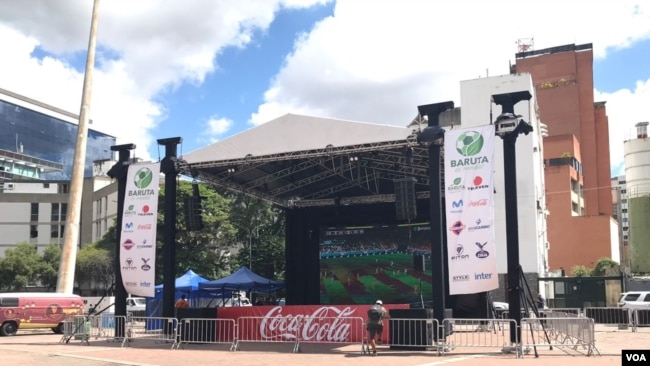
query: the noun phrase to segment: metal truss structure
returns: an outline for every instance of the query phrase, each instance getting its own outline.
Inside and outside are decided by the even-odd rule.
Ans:
[[[428,147],[417,143],[418,132],[415,132],[403,140],[336,147],[329,145],[324,148],[304,151],[297,151],[261,156],[248,155],[238,159],[216,160],[189,164],[180,158],[178,162],[178,170],[183,174],[228,190],[249,195],[266,200],[285,208],[342,205],[353,205],[395,201],[394,188],[394,181],[408,177],[414,178],[417,199],[427,199],[429,195],[429,176]]]

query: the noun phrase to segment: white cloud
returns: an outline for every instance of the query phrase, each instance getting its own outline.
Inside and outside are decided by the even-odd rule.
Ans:
[[[636,137],[636,130],[634,126],[636,123],[650,120],[650,83],[650,79],[643,81],[638,81],[634,90],[623,89],[612,93],[604,93],[596,91],[595,98],[596,101],[607,101],[606,105],[609,123],[610,145],[610,157],[613,173],[615,175],[622,175],[625,173],[623,169],[623,142],[628,139]]]
[[[207,134],[212,135],[220,136],[229,131],[232,126],[234,122],[230,119],[226,118],[211,117],[207,122],[208,128]]]
[[[535,49],[571,44],[593,43],[595,58],[605,57],[610,50],[627,47],[636,42],[650,37],[650,4],[642,1],[595,1],[586,6],[584,2],[546,1],[381,1],[338,0],[334,15],[323,20],[308,34],[303,35],[265,94],[265,101],[251,117],[250,122],[256,125],[266,122],[286,113],[300,113],[389,124],[405,125],[417,114],[417,105],[450,100],[459,102],[460,81],[480,77],[506,74],[517,50],[517,39],[533,38]],[[631,105],[645,95],[638,89],[625,95],[625,91],[596,100],[610,100],[607,105],[610,123],[627,120],[620,110],[636,109]],[[619,148],[613,147],[612,165],[623,158]]]
[[[90,116],[93,121],[92,128],[118,137],[118,144],[130,142],[137,144],[136,155],[149,160],[148,151],[154,140],[151,134],[165,116],[165,107],[155,101],[157,96],[187,82],[199,84],[217,67],[216,58],[220,51],[229,46],[242,47],[250,42],[253,32],[268,29],[279,7],[306,7],[324,0],[241,0],[228,2],[204,0],[111,0],[100,2],[97,37],[97,53]],[[0,60],[0,87],[74,113],[79,113],[84,70],[74,67],[69,61],[80,57],[85,60],[91,21],[93,1],[61,0],[34,0],[27,2],[20,0],[0,1],[0,47],[3,51]],[[35,57],[35,50],[47,56]]]
[[[321,21],[309,33],[301,35],[265,94],[264,101],[250,118],[251,123],[260,124],[286,113],[299,113],[372,122],[403,125],[415,117],[417,105],[449,100],[459,101],[459,81],[508,73],[508,62],[514,60],[517,39],[533,37],[536,50],[571,43],[593,43],[595,57],[605,57],[610,50],[627,47],[650,36],[650,5],[646,1],[620,0],[583,2],[559,1],[507,1],[337,0],[334,15]],[[143,157],[155,142],[153,136],[166,117],[166,107],[157,97],[187,83],[201,85],[208,74],[219,68],[219,54],[227,47],[249,47],[256,32],[267,30],[279,8],[306,7],[328,0],[248,0],[228,1],[194,0],[104,0],[99,9],[97,64],[95,69],[91,111],[92,128],[117,136],[119,143],[133,142],[138,146],[137,155]],[[0,71],[0,87],[75,113],[79,111],[83,74],[77,61],[86,57],[92,1],[60,0],[5,0],[0,3]],[[606,100],[610,124],[625,129],[648,117],[647,109],[642,109],[648,95],[648,80],[639,80],[639,86],[631,90],[598,95],[596,100]],[[213,133],[220,136],[228,132],[227,118],[216,118]],[[612,165],[622,153],[614,142],[622,140],[615,130],[612,135]],[[70,60],[77,60],[76,69]]]

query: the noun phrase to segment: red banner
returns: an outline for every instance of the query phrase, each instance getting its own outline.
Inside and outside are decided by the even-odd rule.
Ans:
[[[282,341],[292,341],[299,337],[303,341],[332,342],[360,342],[366,331],[363,324],[370,305],[297,305],[293,306],[264,306],[242,307],[224,307],[218,308],[217,313],[219,319],[233,319],[237,321],[241,318],[256,318],[242,320],[245,324],[240,323],[239,332],[240,340],[277,342]],[[409,304],[384,305],[386,309],[409,309]],[[382,335],[382,341],[387,342],[389,333],[387,320]],[[362,318],[362,322],[356,321],[352,318]]]

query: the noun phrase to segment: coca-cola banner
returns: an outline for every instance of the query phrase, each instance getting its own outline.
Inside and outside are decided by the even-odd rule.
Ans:
[[[348,342],[361,342],[366,332],[365,327],[366,314],[371,305],[342,305],[334,306],[312,305],[297,305],[293,306],[265,306],[243,307],[224,307],[217,310],[218,319],[234,319],[238,324],[239,340],[244,341],[277,342],[292,342],[298,338],[303,342],[335,343]],[[409,309],[409,304],[387,304],[385,309]],[[382,341],[388,342],[389,322],[385,320]]]

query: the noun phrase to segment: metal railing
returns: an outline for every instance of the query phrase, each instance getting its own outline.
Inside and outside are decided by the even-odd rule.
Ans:
[[[238,335],[237,325],[234,319],[193,318],[185,318],[180,320],[178,327],[178,339],[175,345],[175,349],[182,348],[184,344],[230,344],[229,350],[233,351],[237,349]]]
[[[593,319],[589,318],[573,316],[571,317],[562,317],[555,313],[548,313],[542,318],[523,318],[521,324],[521,341],[522,347],[529,349],[531,347],[542,346],[557,347],[565,351],[569,349],[580,352],[583,351],[588,356],[595,355],[598,351],[595,345],[595,331]]]
[[[188,344],[228,344],[230,352],[239,350],[240,342],[267,343],[287,343],[292,345],[292,353],[301,352],[301,343],[326,343],[359,344],[362,354],[369,353],[365,319],[358,317],[299,317],[289,318],[241,317],[237,319],[185,318],[179,321],[175,318],[153,317],[116,317],[112,314],[103,314],[95,316],[65,316],[62,342],[68,343],[72,338],[86,344],[93,340],[120,341],[122,346],[140,341],[151,341],[157,343],[171,343],[171,349],[179,349]],[[387,332],[391,349],[435,350],[440,356],[455,349],[492,348],[521,357],[533,347],[542,346],[560,347],[563,351],[573,350],[590,356],[599,354],[595,344],[594,318],[576,316],[573,312],[544,312],[538,317],[523,317],[519,328],[513,319],[470,319],[448,318],[440,324],[434,318],[412,319],[389,319]],[[596,311],[586,309],[586,314],[594,313],[609,324],[632,318],[636,322],[647,324],[650,319],[650,310],[640,309],[627,318],[619,315],[629,311]],[[511,342],[511,331],[518,328],[520,334],[515,341]]]

